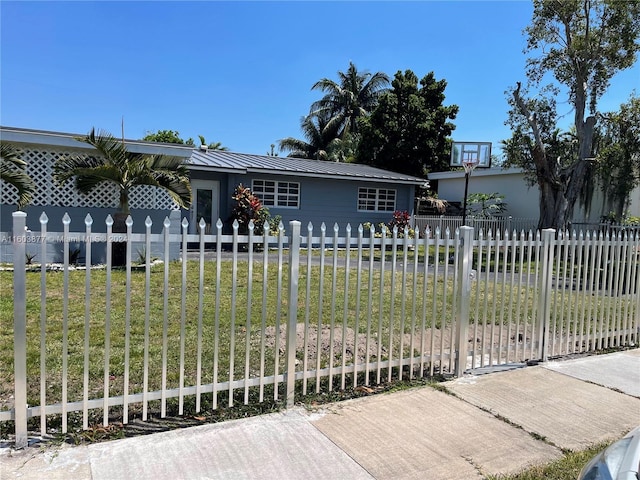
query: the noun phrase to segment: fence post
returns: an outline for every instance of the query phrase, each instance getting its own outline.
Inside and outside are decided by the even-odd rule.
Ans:
[[[548,357],[548,339],[551,314],[551,300],[553,289],[552,281],[553,265],[555,249],[555,229],[542,229],[542,274],[540,280],[540,289],[538,311],[538,330],[537,334],[538,342],[539,359],[546,361]]]
[[[301,221],[290,221],[289,252],[289,272],[288,305],[289,306],[287,319],[286,352],[286,407],[290,408],[294,406],[295,394],[296,349],[296,336],[298,301],[299,269],[301,236],[300,238],[301,225]]]
[[[462,256],[459,265],[459,283],[457,305],[458,305],[457,324],[456,351],[456,360],[455,375],[458,377],[462,376],[466,368],[468,351],[468,335],[470,311],[470,303],[472,279],[473,249],[474,227],[462,226],[460,229],[461,252]]]
[[[14,315],[14,405],[15,427],[15,448],[20,449],[26,447],[28,443],[27,422],[26,336],[26,237],[25,233],[27,213],[21,211],[17,211],[12,213],[13,221],[13,263],[14,271],[13,275]]]

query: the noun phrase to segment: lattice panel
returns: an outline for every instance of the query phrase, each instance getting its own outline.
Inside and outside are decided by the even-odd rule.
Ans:
[[[136,186],[130,193],[130,208],[139,209],[148,209],[171,210],[177,209],[179,208],[167,192],[159,188],[151,186]]]
[[[119,195],[116,187],[107,183],[102,184],[93,189],[90,193],[86,194],[79,193],[74,186],[74,181],[71,180],[60,186],[54,183],[50,173],[48,177],[50,196],[50,205],[74,207],[94,207],[117,208],[119,201]],[[50,172],[53,172],[53,166],[56,160],[61,157],[79,153],[68,151],[61,151],[59,152],[49,152]]]
[[[38,179],[37,173],[39,163],[41,163],[41,158],[36,154],[33,159],[29,157],[32,152],[26,152],[22,149],[16,148],[17,156],[27,162],[27,174],[33,179],[36,184],[35,192],[33,194],[32,205],[41,205],[46,204],[46,199],[48,188],[43,188]],[[17,189],[11,185],[5,182],[1,182],[0,195],[0,203],[4,204],[13,205],[17,204],[19,199]],[[46,175],[47,166],[45,161],[40,170]],[[51,167],[48,172],[51,177]]]
[[[78,153],[76,152],[58,150],[24,149],[17,149],[21,159],[27,162],[27,173],[35,181],[36,187],[31,205],[40,206],[92,207],[117,208],[119,203],[119,196],[117,188],[113,185],[106,183],[100,185],[87,194],[81,194],[75,189],[73,179],[62,185],[56,184],[53,180],[53,166],[59,157]],[[141,209],[149,209],[170,210],[179,208],[169,195],[160,188],[149,186],[134,187],[130,195],[130,208]],[[0,191],[0,204],[17,204],[18,199],[17,190],[4,182]]]
[[[0,204],[17,205],[19,197],[16,188],[4,181],[0,180]],[[17,154],[22,155],[23,151],[18,150]]]

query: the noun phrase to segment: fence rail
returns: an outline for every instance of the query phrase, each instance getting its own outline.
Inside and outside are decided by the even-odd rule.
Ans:
[[[490,229],[492,232],[533,231],[537,230],[537,219],[512,217],[499,217],[483,218],[468,216],[467,221],[468,226],[473,227],[477,236],[479,231],[488,232]],[[463,226],[463,216],[454,216],[414,215],[412,218],[412,226],[418,230],[423,231],[428,228],[434,231],[437,227],[442,231],[448,229],[452,231]]]
[[[41,216],[42,251],[52,239],[62,238],[64,260],[61,271],[50,271],[45,263],[27,272],[24,237],[13,237],[13,273],[0,272],[14,289],[0,293],[3,305],[14,304],[14,329],[11,343],[0,344],[5,351],[13,350],[14,362],[0,362],[0,375],[12,381],[0,383],[0,398],[7,400],[0,404],[0,421],[15,420],[16,446],[26,445],[28,418],[40,417],[40,435],[47,435],[51,416],[60,416],[62,432],[67,433],[71,415],[78,415],[85,430],[99,415],[104,426],[116,417],[126,424],[134,414],[146,420],[151,413],[167,416],[168,405],[175,401],[179,415],[191,401],[196,412],[226,404],[260,402],[272,398],[291,406],[299,395],[361,385],[379,384],[398,378],[450,373],[456,375],[477,368],[621,346],[637,342],[640,312],[640,236],[636,234],[568,234],[547,230],[537,233],[502,234],[500,229],[476,232],[473,228],[417,230],[412,239],[408,230],[392,232],[334,227],[290,224],[288,233],[281,224],[277,235],[255,231],[252,224],[244,233],[236,222],[232,234],[223,234],[221,221],[212,234],[188,234],[188,220],[180,222],[181,233],[172,233],[170,219],[164,220],[162,233],[151,234],[151,220],[145,223],[146,233],[133,234],[130,218],[122,238],[114,236],[109,216],[104,235],[91,234],[93,221],[88,215],[82,232],[72,232],[67,216],[61,233],[47,232],[48,218]],[[83,238],[87,254],[80,270],[69,263],[69,244],[71,239]],[[111,246],[126,239],[126,266],[121,269],[111,266]],[[95,242],[106,245],[106,265],[92,265],[91,247]],[[143,264],[134,266],[131,244],[139,241],[146,246]],[[14,232],[24,232],[26,213],[14,213]],[[159,264],[153,262],[151,243],[163,246]],[[175,245],[180,247],[179,261],[171,261]],[[197,243],[195,252],[186,248]]]

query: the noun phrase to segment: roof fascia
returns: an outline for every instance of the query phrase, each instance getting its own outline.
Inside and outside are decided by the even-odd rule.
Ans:
[[[0,127],[0,138],[4,141],[15,143],[48,146],[52,146],[78,149],[93,150],[92,146],[82,141],[76,140],[76,137],[82,137],[82,135],[67,134],[56,132],[50,132]],[[135,153],[155,154],[184,157],[189,158],[194,147],[188,146],[161,144],[155,144],[152,142],[139,142],[124,139],[128,150]]]
[[[508,168],[506,169],[477,169],[470,175],[474,177],[485,176],[507,175],[524,174],[523,170],[516,168]],[[464,170],[459,170],[457,171],[434,172],[428,174],[429,180],[464,178],[465,174]]]

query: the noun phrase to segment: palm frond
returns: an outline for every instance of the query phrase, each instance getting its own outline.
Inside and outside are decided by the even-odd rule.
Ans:
[[[230,149],[222,144],[221,142],[213,142],[208,145],[208,148],[212,150],[223,151],[227,151]]]
[[[77,139],[93,146],[105,159],[123,169],[125,165],[130,158],[131,154],[127,149],[125,144],[121,140],[117,139],[107,132],[101,130],[96,133],[96,131],[93,127],[86,137]]]
[[[100,184],[104,182],[108,182],[120,185],[127,182],[122,182],[122,176],[120,172],[112,166],[108,165],[103,165],[92,168],[79,168],[75,170],[75,186],[80,192],[86,194],[95,188]]]
[[[289,138],[282,139],[278,141],[278,145],[281,152],[287,152],[289,157],[302,158],[313,158],[313,147],[308,143],[302,140],[296,139],[292,137],[287,137]]]
[[[168,193],[181,208],[189,208],[191,204],[191,198],[192,194],[188,168],[181,157],[158,155],[150,155],[145,158],[144,161],[139,163],[143,166],[131,180],[131,185],[150,185],[162,188]]]
[[[32,180],[25,171],[8,168],[7,169],[4,164],[0,166],[0,179],[11,185],[17,190],[18,196],[18,207],[22,208],[28,204],[32,199],[35,188]]]
[[[328,114],[332,117],[340,119],[340,136],[344,137],[350,133],[357,133],[358,127],[358,118],[368,115],[373,111],[383,93],[388,90],[390,79],[384,72],[377,72],[373,74],[367,72],[359,72],[354,63],[350,62],[347,72],[338,72],[338,82],[325,78],[321,79],[312,86],[312,90],[318,90],[324,92],[324,96],[319,100],[313,103],[310,111],[312,115]]]
[[[106,162],[105,158],[76,154],[61,157],[55,162],[53,170],[53,177],[56,182],[60,184],[64,183],[80,173],[92,170],[104,166]]]
[[[35,189],[35,185],[32,179],[26,172],[26,162],[21,159],[12,145],[0,141],[0,179],[11,185],[17,190],[18,196],[18,207],[22,208],[28,204],[32,200]]]
[[[94,156],[80,155],[70,155],[59,158],[54,167],[54,177],[60,184],[74,177],[76,188],[83,193],[88,193],[103,182],[113,183],[118,186],[120,193],[120,210],[128,214],[129,190],[134,185],[149,185],[159,187],[167,191],[179,206],[189,208],[191,201],[191,192],[188,169],[182,158],[162,155],[150,155],[128,151],[125,144],[108,133],[92,129],[86,137],[78,139],[95,147],[99,155]]]
[[[0,142],[0,158],[2,158],[4,164],[10,164],[14,167],[18,168],[22,168],[26,167],[27,163],[20,158],[15,148],[11,145],[7,143]]]

